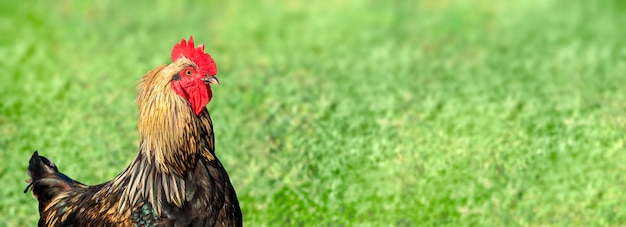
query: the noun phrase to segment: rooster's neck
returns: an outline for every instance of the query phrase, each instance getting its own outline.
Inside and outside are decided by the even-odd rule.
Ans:
[[[164,114],[157,115],[140,115],[139,119],[140,147],[140,152],[144,154],[149,161],[153,162],[159,172],[172,173],[182,176],[186,172],[195,167],[197,159],[202,157],[211,160],[215,159],[214,155],[214,138],[211,118],[206,108],[199,116],[191,111],[187,103],[179,103],[173,102],[171,105],[163,108],[170,108],[174,107],[171,112],[165,111],[156,111]],[[180,106],[179,111],[176,107]]]
[[[135,159],[122,174],[112,181],[113,187],[123,188],[123,194],[120,204],[120,210],[129,207],[136,207],[145,201],[151,204],[156,214],[160,214],[163,208],[160,201],[182,208],[183,202],[187,200],[186,179],[190,179],[198,165],[207,161],[215,160],[213,153],[214,145],[212,123],[209,114],[206,109],[199,115],[181,116],[181,112],[172,112],[178,114],[164,115],[159,115],[163,118],[147,117],[139,116],[140,146],[140,151]],[[201,159],[206,160],[201,163]]]
[[[179,70],[169,68],[175,66],[174,63],[167,66],[163,66],[152,71],[143,77],[138,87],[137,103],[139,108],[138,125],[140,140],[140,152],[147,158],[149,162],[156,165],[157,172],[172,173],[182,176],[187,171],[194,167],[197,159],[203,157],[209,160],[214,160],[214,143],[212,123],[209,112],[205,109],[197,116],[191,108],[189,102],[174,91],[171,84],[171,80],[162,80]]]
[[[142,201],[150,202],[156,213],[160,214],[162,210],[162,201],[180,208],[186,199],[186,179],[191,177],[197,164],[205,163],[216,159],[214,155],[214,143],[212,123],[209,113],[205,108],[199,116],[193,112],[188,101],[174,92],[171,86],[171,76],[182,69],[183,59],[169,65],[160,66],[153,70],[143,77],[138,87],[138,94],[136,99],[139,109],[138,128],[140,139],[139,153],[124,172],[111,181],[111,187],[124,190],[120,205],[120,210],[140,205]]]

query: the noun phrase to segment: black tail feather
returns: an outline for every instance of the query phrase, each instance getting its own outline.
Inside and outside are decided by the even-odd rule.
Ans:
[[[39,156],[37,151],[35,151],[30,159],[27,174],[30,176],[29,184],[24,191],[25,194],[31,189],[34,196],[39,202],[39,210],[41,211],[57,196],[62,193],[70,190],[73,188],[86,188],[87,186],[79,182],[73,180],[60,172],[55,164],[50,160],[43,156]]]

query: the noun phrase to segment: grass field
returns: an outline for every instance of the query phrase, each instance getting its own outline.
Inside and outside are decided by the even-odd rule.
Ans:
[[[209,106],[215,126],[218,154],[238,191],[246,226],[626,226],[626,52],[626,4],[619,0],[533,0],[357,1],[216,1],[209,3],[158,1],[150,3],[66,0],[62,1],[3,1],[0,5],[0,80],[0,198],[0,226],[35,226],[38,217],[36,200],[24,193],[27,161],[34,150],[53,159],[63,172],[86,184],[106,182],[122,171],[137,152],[137,110],[134,102],[136,81],[147,71],[168,61],[172,45],[192,34],[217,60],[221,85],[213,87],[214,97]]]

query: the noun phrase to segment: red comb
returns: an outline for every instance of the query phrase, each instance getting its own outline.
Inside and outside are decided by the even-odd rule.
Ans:
[[[198,66],[200,71],[203,75],[208,74],[214,77],[217,73],[216,64],[212,58],[209,54],[204,52],[204,44],[199,45],[198,47],[194,47],[194,41],[191,35],[188,42],[184,39],[179,43],[174,46],[172,51],[171,56],[172,61],[175,61],[184,56],[194,62]]]

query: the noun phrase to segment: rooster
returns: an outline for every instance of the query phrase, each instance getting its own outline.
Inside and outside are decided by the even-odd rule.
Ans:
[[[25,191],[32,191],[34,197],[38,200],[40,213],[39,226],[242,226],[242,216],[237,197],[226,171],[216,156],[214,150],[214,136],[211,118],[205,107],[212,98],[211,84],[219,84],[215,62],[210,55],[204,52],[204,45],[194,46],[193,36],[188,41],[184,40],[174,46],[171,54],[172,64],[160,66],[147,73],[140,81],[136,101],[139,108],[138,129],[140,137],[139,153],[124,171],[110,181],[98,185],[88,186],[74,180],[61,173],[53,162],[35,152],[30,159],[28,170],[29,184]]]

